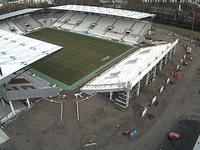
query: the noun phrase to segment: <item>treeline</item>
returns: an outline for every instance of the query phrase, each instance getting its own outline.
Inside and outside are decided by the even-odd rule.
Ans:
[[[44,8],[49,7],[48,3],[46,2],[40,3],[36,3],[30,2],[28,3],[19,4],[17,3],[7,3],[3,4],[0,8],[0,14],[4,14],[6,13],[15,11],[27,8]]]
[[[87,5],[97,6],[101,4],[100,1],[101,0],[54,0],[54,2],[58,5],[63,5],[72,4]]]

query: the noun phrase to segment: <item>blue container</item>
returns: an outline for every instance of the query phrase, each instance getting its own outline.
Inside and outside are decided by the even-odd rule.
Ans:
[[[134,140],[136,136],[137,133],[135,129],[133,128],[130,132],[130,134],[129,135],[131,140]]]

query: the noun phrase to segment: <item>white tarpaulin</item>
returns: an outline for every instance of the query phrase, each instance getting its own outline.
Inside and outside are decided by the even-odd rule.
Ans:
[[[81,5],[66,5],[62,6],[52,7],[50,9],[64,10],[69,11],[74,11],[85,12],[101,14],[116,16],[125,17],[135,19],[141,19],[151,17],[153,17],[151,18],[155,17],[155,14],[146,13],[134,11],[119,9],[110,8],[102,7],[89,6]]]
[[[34,39],[24,36],[4,31],[0,30],[0,76],[0,80],[1,80],[6,77],[23,68],[43,58],[61,49],[63,47],[52,44],[38,40]]]
[[[121,61],[117,64],[107,70],[83,86],[82,91],[87,92],[93,93],[111,91],[115,91],[119,90],[123,88],[131,88],[137,84],[154,66],[158,64],[161,59],[169,52],[173,49],[178,42],[178,40],[175,41],[175,42],[153,46],[149,47],[141,48]]]

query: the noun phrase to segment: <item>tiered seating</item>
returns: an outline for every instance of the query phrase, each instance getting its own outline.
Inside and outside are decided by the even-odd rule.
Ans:
[[[89,14],[77,12],[67,12],[52,26],[55,27],[60,27],[64,29],[68,29],[81,32],[85,32],[98,36],[106,37],[111,39],[123,41],[131,43],[140,43],[145,36],[146,36],[151,27],[151,23],[144,21],[135,20],[131,19],[123,18],[116,18],[113,16],[101,16],[97,14]]]
[[[74,30],[83,32],[88,31],[90,26],[94,23],[95,23],[99,20],[101,16],[97,15],[88,15],[81,24],[75,27]]]
[[[78,25],[79,21],[81,24],[81,21],[88,15],[84,13],[77,13],[75,14],[70,18],[68,19],[70,20],[66,21],[67,22],[63,24],[62,27],[62,28],[67,29],[71,29]]]
[[[139,36],[133,35],[129,34],[131,35],[127,35],[122,39],[125,41],[129,43],[133,43],[136,44],[140,43],[141,38]]]
[[[57,27],[55,28],[60,27],[67,21],[65,20],[68,20],[75,14],[72,12],[68,12],[66,13],[60,18],[58,20],[54,25],[53,23],[53,27]]]
[[[118,40],[121,40],[123,38],[124,34],[123,33],[111,32],[107,32],[105,35],[106,37]]]
[[[37,20],[44,26],[48,27],[55,23],[56,22],[57,24],[57,20],[62,17],[65,13],[54,12],[52,13],[51,11],[50,13],[38,14],[32,14],[36,20]]]
[[[88,32],[92,34],[99,35],[103,36],[106,31],[106,30],[109,26],[113,26],[111,25],[117,20],[113,17],[107,16],[106,17],[102,17],[97,23],[97,24],[94,28],[89,30]]]
[[[21,31],[20,27],[19,29],[18,26],[11,21],[7,21],[7,26],[8,24],[9,29],[14,29],[17,34],[23,34],[24,33],[22,29]],[[11,30],[11,32],[12,32],[12,31]]]
[[[139,34],[142,30],[146,24],[146,23],[141,21],[137,21],[134,25],[131,30],[132,31],[131,34],[138,35],[139,35]]]
[[[133,20],[122,19],[118,19],[118,20],[113,26],[114,28],[112,30],[113,32],[124,33],[126,29],[130,29],[132,26],[134,22]]]
[[[141,40],[146,36],[148,32],[151,28],[151,23],[143,21],[137,21],[132,27],[130,30],[130,34],[128,34],[125,36],[124,36],[123,40],[130,43],[135,43],[137,44],[143,41]]]
[[[139,35],[143,37],[147,35],[147,34],[151,29],[151,23],[146,23],[142,30],[139,34]]]
[[[122,19],[118,19],[113,26],[112,30],[108,31],[105,35],[107,37],[115,39],[120,40],[122,39],[124,35],[126,30],[131,28],[133,26],[134,22],[133,20]]]
[[[11,20],[6,20],[0,24],[0,29],[11,32],[14,32],[18,34],[24,34],[24,33],[38,29],[42,27],[53,27],[63,29],[67,29],[81,32],[85,32],[92,35],[97,36],[104,37],[116,40],[123,41],[131,43],[140,43],[143,39],[148,33],[152,26],[150,22],[142,20],[142,21],[138,20],[123,18],[106,15],[93,14],[89,13],[69,11],[65,13],[66,12],[55,12],[51,12],[44,15],[37,14],[33,16],[26,15],[15,18],[9,19]]]
[[[10,32],[12,32],[11,29],[6,22],[4,22],[0,24],[0,29],[3,30]],[[14,32],[14,31],[13,30],[13,32]]]
[[[33,29],[37,29],[41,27],[41,24],[30,16],[24,16],[24,17],[14,20],[13,21],[13,22],[20,30],[25,32],[35,30]]]

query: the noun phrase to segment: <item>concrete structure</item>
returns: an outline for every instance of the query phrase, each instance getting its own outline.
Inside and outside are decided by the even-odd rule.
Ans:
[[[119,9],[110,8],[100,7],[91,6],[79,5],[66,5],[62,6],[52,7],[50,9],[64,10],[71,11],[85,12],[99,14],[109,15],[113,16],[124,17],[134,19],[138,19],[151,18],[155,17],[155,14],[146,13],[142,13],[140,12],[127,10]]]
[[[60,90],[57,88],[48,87],[47,85],[36,84],[36,80],[29,78],[22,77],[22,72],[18,71],[29,65],[63,48],[62,47],[52,44],[37,40],[20,35],[15,34],[0,30],[0,48],[1,46],[0,53],[0,96],[3,108],[4,106],[5,108],[8,103],[12,112],[11,114],[9,113],[5,118],[5,114],[1,113],[0,116],[0,123],[7,118],[11,118],[12,116],[16,115],[15,107],[13,104],[14,101],[22,100],[26,100],[29,108],[30,104],[29,98],[34,98],[52,96],[56,95]]]
[[[81,12],[78,11],[80,11],[77,7],[77,11],[75,8],[71,9],[70,8],[72,7],[67,7],[68,5],[67,6],[59,7],[54,7],[51,9],[66,10],[70,9],[70,10],[64,13],[52,26],[54,28],[64,30],[68,30],[82,33],[100,37],[103,38],[115,40],[125,43],[132,44],[138,44],[142,42],[145,38],[145,37],[151,33],[152,27],[152,22],[143,20],[139,20],[137,19],[142,19],[148,17],[154,17],[152,16],[154,15],[137,12],[127,11],[129,12],[124,14],[120,12],[125,10],[112,9],[112,12],[108,11],[106,15],[103,14],[98,12],[97,10],[94,11],[92,10],[97,8],[80,7],[82,8]],[[102,7],[97,7],[100,9],[105,9]],[[94,12],[88,14],[87,12]],[[117,17],[115,16],[120,15]]]
[[[82,87],[81,90],[89,94],[100,93],[108,94],[110,99],[115,101],[123,107],[127,108],[129,105],[129,99],[140,94],[140,90],[141,86],[145,85],[147,86],[150,80],[154,79],[156,77],[156,73],[158,69],[162,69],[161,65],[163,62],[163,58],[165,63],[167,62],[168,57],[167,57],[169,53],[173,53],[170,51],[174,51],[176,46],[178,42],[178,40],[174,41],[175,42],[149,47],[141,48],[120,62],[109,69],[92,80]]]
[[[1,15],[0,16],[0,21],[6,19],[15,17],[20,15],[24,15],[30,13],[40,10],[42,10],[42,8],[27,8],[29,9],[25,9],[17,11],[16,11],[9,13]]]

